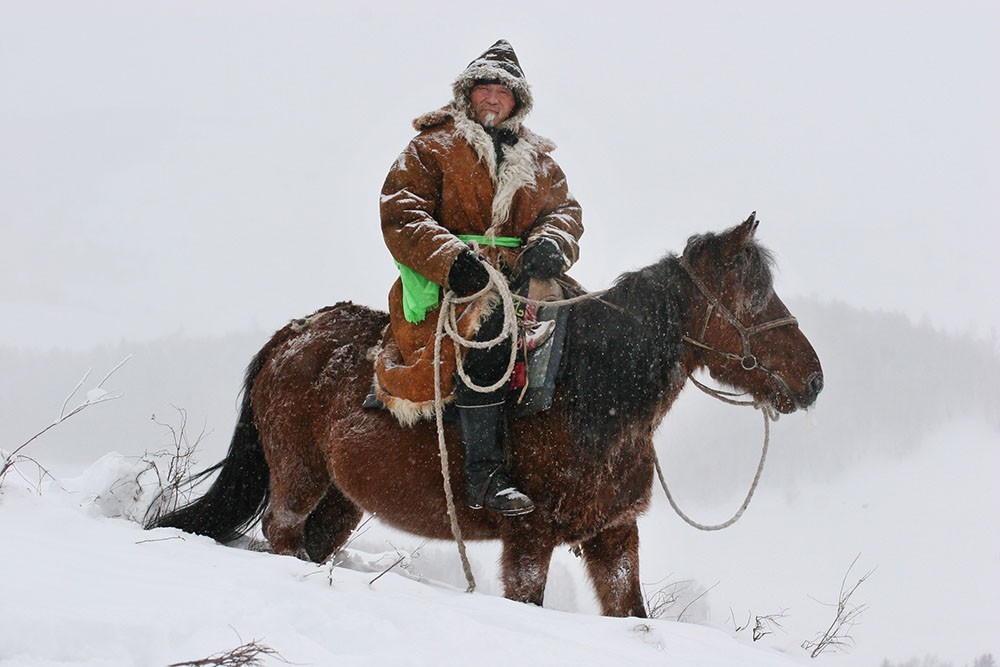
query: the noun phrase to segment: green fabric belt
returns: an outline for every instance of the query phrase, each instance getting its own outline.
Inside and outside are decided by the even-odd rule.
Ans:
[[[458,238],[464,242],[468,243],[473,241],[480,245],[503,247],[520,247],[522,243],[521,239],[517,237],[495,237],[489,238],[482,235],[457,235]]]
[[[427,312],[438,307],[440,300],[440,286],[413,270],[395,261],[400,272],[403,294],[403,310],[406,321],[416,324],[424,320]],[[480,235],[457,235],[459,239],[466,243],[474,241],[482,246],[517,247],[522,245],[521,239],[516,237],[494,237],[490,238]]]

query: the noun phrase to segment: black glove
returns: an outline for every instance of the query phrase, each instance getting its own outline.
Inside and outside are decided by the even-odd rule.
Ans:
[[[564,271],[564,257],[561,249],[556,241],[542,237],[527,245],[521,255],[521,262],[522,270],[530,277],[543,280],[557,277]]]
[[[482,290],[489,283],[490,277],[483,263],[473,251],[466,249],[459,254],[451,266],[447,279],[447,286],[460,297],[470,296]]]

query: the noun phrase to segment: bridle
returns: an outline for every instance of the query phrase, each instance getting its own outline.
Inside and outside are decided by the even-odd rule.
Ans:
[[[696,275],[684,257],[679,260],[681,266],[707,301],[707,308],[704,323],[698,340],[686,334],[681,337],[687,343],[696,347],[719,355],[730,361],[738,361],[744,371],[760,370],[770,376],[786,390],[788,396],[794,400],[794,394],[784,380],[775,372],[761,365],[756,355],[751,352],[751,338],[761,333],[785,326],[798,326],[798,320],[791,315],[751,326],[745,326],[730,310],[726,308],[700,277]],[[721,317],[739,334],[743,350],[741,354],[720,350],[704,342],[705,336],[713,314],[716,313]]]
[[[795,401],[794,395],[784,380],[776,373],[761,365],[750,349],[750,340],[755,335],[784,326],[798,326],[797,318],[789,316],[747,327],[732,313],[694,272],[683,256],[679,263],[707,301],[707,311],[699,340],[683,334],[682,340],[690,345],[719,355],[730,361],[738,361],[743,370],[750,372],[758,369],[770,376],[784,389],[791,400]],[[761,455],[751,486],[741,506],[729,520],[715,525],[702,524],[689,517],[678,505],[669,488],[658,459],[654,453],[654,464],[660,482],[669,503],[681,519],[691,526],[704,531],[716,531],[729,527],[738,521],[750,504],[759,482],[767,455],[770,435],[769,423],[778,419],[778,411],[766,402],[734,400],[739,395],[706,386],[689,374],[689,378],[699,389],[721,401],[734,405],[748,406],[761,410],[764,422],[764,437]],[[712,316],[716,312],[735,329],[741,338],[743,355],[723,351],[703,342]]]

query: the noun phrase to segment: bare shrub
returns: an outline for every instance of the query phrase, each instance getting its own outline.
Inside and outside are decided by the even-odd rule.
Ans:
[[[154,523],[162,516],[189,502],[192,490],[200,477],[192,475],[191,471],[196,464],[195,453],[207,433],[204,425],[192,443],[188,429],[188,412],[184,409],[172,405],[177,414],[179,422],[176,426],[170,422],[160,421],[154,413],[150,419],[169,433],[170,442],[165,449],[154,452],[147,452],[142,459],[147,465],[140,475],[147,471],[152,471],[156,473],[158,493],[145,513],[143,522],[147,524]]]
[[[774,634],[776,630],[783,630],[781,620],[787,617],[787,609],[783,609],[778,613],[762,615],[754,615],[748,611],[747,621],[741,625],[737,624],[733,610],[730,610],[735,632],[738,633],[752,626],[751,635],[754,642],[758,641],[766,636]]]
[[[860,553],[852,562],[846,571],[840,587],[840,592],[836,603],[820,603],[835,608],[835,618],[827,629],[812,640],[807,640],[802,643],[802,648],[810,652],[810,657],[815,658],[827,650],[835,650],[847,651],[855,642],[851,633],[861,616],[868,608],[868,604],[856,604],[850,600],[854,594],[864,581],[876,571],[871,570],[861,577],[851,586],[847,585],[849,574],[860,557]]]
[[[689,613],[694,605],[707,595],[711,590],[718,586],[718,582],[706,589],[693,580],[683,580],[671,582],[661,585],[664,579],[651,586],[660,586],[651,593],[647,592],[647,585],[643,586],[648,618],[673,620],[681,622],[690,621]]]
[[[406,551],[398,548],[390,544],[394,549],[397,556],[396,560],[386,567],[375,577],[369,583],[369,587],[390,571],[399,566],[405,576],[413,580],[419,581],[423,578],[418,574],[415,574],[411,569],[414,559],[420,558],[420,550],[427,544],[427,540],[423,540],[413,551]]]
[[[368,524],[376,518],[376,514],[370,514],[358,525],[351,532],[348,538],[343,544],[336,548],[326,561],[327,568],[327,578],[330,586],[334,586],[334,569],[344,563],[347,557],[346,551],[356,539],[360,537],[369,530]]]
[[[41,477],[51,476],[36,460],[20,453],[27,447],[50,430],[90,407],[102,403],[121,398],[123,394],[110,392],[104,389],[104,385],[112,375],[124,365],[132,356],[129,355],[108,372],[100,382],[86,392],[85,398],[73,407],[69,406],[89,377],[93,369],[89,369],[65,399],[55,420],[8,453],[1,449],[2,465],[0,465],[0,485],[1,487],[8,473],[16,469],[17,464],[23,462],[33,463],[42,473]]]
[[[205,658],[189,661],[172,663],[167,667],[241,667],[245,666],[256,667],[264,665],[263,658],[271,656],[280,661],[289,664],[277,651],[259,643],[255,639],[231,650],[212,655]]]

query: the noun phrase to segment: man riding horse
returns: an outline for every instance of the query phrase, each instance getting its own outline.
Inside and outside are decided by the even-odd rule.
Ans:
[[[532,94],[510,43],[500,40],[467,66],[453,84],[453,101],[414,120],[418,132],[388,172],[381,194],[381,224],[385,242],[402,273],[389,292],[390,323],[376,361],[376,394],[398,416],[413,421],[433,411],[434,345],[441,286],[461,297],[477,294],[490,283],[486,261],[516,285],[530,278],[545,280],[560,276],[578,259],[578,242],[583,232],[581,207],[570,193],[565,176],[550,154],[555,144],[529,131],[522,123],[532,108]],[[454,373],[457,363],[452,346],[444,346],[440,369],[443,395],[452,395],[459,412],[464,446],[468,505],[474,509],[484,508],[510,516],[532,512],[534,504],[512,481],[504,463],[501,428],[508,385],[486,393],[472,388]],[[508,367],[511,340],[486,349],[470,349],[464,357],[463,368],[472,383],[484,388],[496,384]],[[482,297],[464,310],[459,320],[460,329],[480,341],[494,340],[503,328],[503,310]]]

